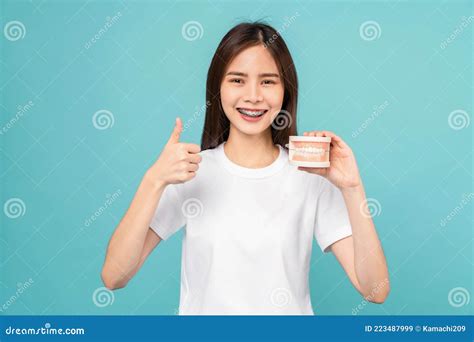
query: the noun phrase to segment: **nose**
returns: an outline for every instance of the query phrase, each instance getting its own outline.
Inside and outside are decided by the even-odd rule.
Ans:
[[[263,101],[263,98],[261,94],[259,86],[256,84],[250,84],[248,88],[248,92],[245,98],[245,102],[256,103]]]

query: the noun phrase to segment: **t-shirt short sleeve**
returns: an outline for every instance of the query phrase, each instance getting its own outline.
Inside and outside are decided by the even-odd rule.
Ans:
[[[186,222],[185,217],[182,211],[182,197],[180,191],[179,184],[171,184],[166,186],[162,194],[157,207],[150,223],[150,228],[154,230],[163,241],[167,239],[185,225]]]
[[[314,231],[315,238],[322,251],[326,253],[331,250],[327,248],[333,243],[346,237],[352,235],[352,230],[347,209],[341,191],[334,185],[323,177],[316,179],[317,186],[319,189],[319,195],[317,200],[317,204]]]

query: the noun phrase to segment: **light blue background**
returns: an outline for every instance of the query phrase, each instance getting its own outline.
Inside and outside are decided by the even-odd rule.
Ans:
[[[21,198],[25,209],[19,218],[9,218],[5,209],[1,212],[0,253],[0,305],[8,305],[1,314],[175,314],[178,306],[181,232],[159,246],[126,288],[114,292],[114,301],[103,308],[93,303],[93,292],[102,286],[100,272],[109,238],[128,206],[144,172],[155,161],[168,137],[176,115],[191,123],[183,135],[183,141],[199,143],[205,115],[195,115],[204,104],[205,83],[208,66],[220,39],[234,25],[244,20],[264,19],[282,32],[295,60],[300,82],[298,125],[300,133],[306,130],[331,130],[343,137],[355,152],[368,196],[377,201],[378,215],[373,218],[383,244],[391,274],[391,294],[383,305],[366,304],[357,314],[472,314],[472,254],[472,199],[443,226],[441,222],[462,202],[463,196],[472,193],[472,124],[456,130],[447,123],[450,112],[464,110],[468,121],[472,114],[472,20],[446,46],[442,45],[473,12],[471,1],[347,1],[343,2],[197,1],[1,1],[0,20],[2,29],[0,67],[1,125],[4,129],[18,110],[32,100],[33,106],[0,136],[1,207],[11,198]],[[323,255],[315,245],[310,277],[312,302],[316,314],[350,314],[363,302],[332,255]],[[24,24],[26,36],[15,41],[7,40],[2,28],[14,19]],[[93,114],[104,108],[112,113],[114,125],[101,131],[93,126]],[[182,26],[189,21],[198,21],[203,27],[201,38],[189,41],[182,36]],[[359,31],[361,24],[374,20],[380,25],[379,38],[365,41]],[[84,223],[118,190],[121,195],[87,228]],[[88,48],[84,45],[119,11],[122,16]],[[17,287],[32,278],[32,285],[18,295]],[[373,110],[387,101],[387,107],[374,119]],[[372,117],[361,134],[354,137],[353,133]],[[447,297],[460,286],[461,293]],[[291,25],[283,26],[294,15]]]

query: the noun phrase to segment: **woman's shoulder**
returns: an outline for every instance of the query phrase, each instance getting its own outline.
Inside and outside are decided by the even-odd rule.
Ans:
[[[202,151],[198,153],[200,154],[202,158],[202,162],[200,163],[211,163],[216,161],[219,151],[220,145],[216,147],[203,150]]]

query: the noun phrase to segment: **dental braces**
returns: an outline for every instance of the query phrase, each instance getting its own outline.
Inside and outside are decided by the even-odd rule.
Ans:
[[[266,111],[265,110],[262,112],[253,113],[246,111],[242,110],[238,110],[238,112],[244,115],[250,116],[253,117],[257,117],[262,115],[265,114]]]

